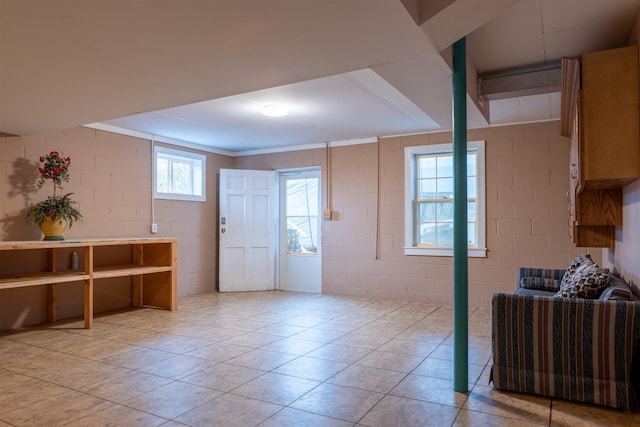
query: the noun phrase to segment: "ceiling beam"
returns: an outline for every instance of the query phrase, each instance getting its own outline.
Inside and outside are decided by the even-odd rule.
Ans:
[[[499,74],[494,73],[490,76],[479,76],[478,81],[479,93],[479,97],[484,100],[493,100],[518,97],[539,94],[555,92],[559,92],[561,87],[561,67],[559,64],[539,70],[529,71],[517,73],[510,72]]]
[[[481,2],[476,0],[403,0],[403,4],[415,21],[417,9],[417,22],[437,50],[441,51],[463,37],[467,36],[514,5],[519,0],[486,0]]]

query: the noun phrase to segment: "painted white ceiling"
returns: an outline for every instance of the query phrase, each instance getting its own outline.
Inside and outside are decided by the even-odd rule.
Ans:
[[[0,0],[0,132],[23,135],[93,123],[106,127],[154,135],[157,139],[175,140],[233,152],[295,146],[451,128],[451,93],[450,44],[466,35],[469,70],[469,127],[476,127],[559,118],[560,96],[554,93],[491,101],[487,117],[477,108],[474,83],[476,70],[481,73],[551,64],[562,57],[627,45],[640,4],[640,0],[471,0],[307,0],[151,0],[87,2],[83,0],[52,1],[22,0]],[[259,114],[263,104],[282,103],[290,108],[288,117],[268,118]]]

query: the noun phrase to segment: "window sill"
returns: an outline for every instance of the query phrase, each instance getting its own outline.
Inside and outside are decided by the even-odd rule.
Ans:
[[[406,256],[434,256],[453,257],[453,248],[434,248],[412,247],[405,247],[404,250]],[[468,258],[486,258],[487,248],[468,248]]]

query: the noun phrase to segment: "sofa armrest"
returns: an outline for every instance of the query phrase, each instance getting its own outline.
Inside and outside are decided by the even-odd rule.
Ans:
[[[561,269],[550,269],[538,268],[520,267],[518,271],[518,280],[517,287],[522,288],[556,292],[560,289],[561,282],[566,270]]]
[[[492,349],[493,353],[492,380],[497,389],[516,391],[614,407],[629,410],[635,404],[637,394],[632,379],[632,363],[640,342],[640,303],[625,301],[608,301],[499,294],[493,294],[492,299]]]

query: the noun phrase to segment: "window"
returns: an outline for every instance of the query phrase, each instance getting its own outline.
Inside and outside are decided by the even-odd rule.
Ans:
[[[452,144],[405,147],[405,255],[414,255],[453,256],[453,161]],[[468,253],[470,257],[486,257],[485,196],[485,165],[484,140],[467,143],[467,215]]]
[[[312,177],[292,177],[284,176],[285,184],[285,215],[287,239],[286,255],[317,255],[318,251],[318,235],[319,225],[318,221],[319,205],[319,179]]]
[[[159,146],[155,146],[154,149],[155,171],[154,176],[154,197],[162,199],[186,200],[193,201],[205,201],[205,168],[206,156],[186,151],[177,150]]]

